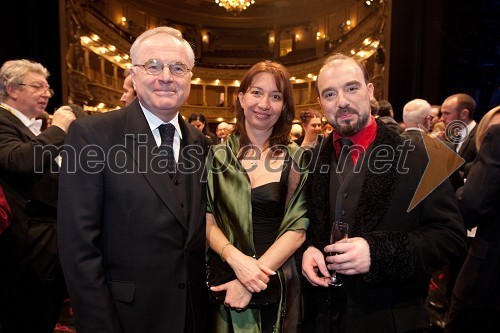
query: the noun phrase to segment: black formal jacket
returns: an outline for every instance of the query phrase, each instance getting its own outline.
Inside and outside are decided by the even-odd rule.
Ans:
[[[1,263],[6,265],[2,271],[0,280],[8,275],[21,273],[25,276],[30,276],[37,280],[50,280],[54,278],[55,269],[59,263],[57,255],[55,234],[56,230],[56,213],[58,194],[58,175],[59,167],[54,160],[59,155],[59,148],[64,142],[66,134],[62,129],[56,126],[51,126],[36,136],[24,125],[20,119],[4,108],[0,107],[0,182],[12,211],[13,218],[10,226],[0,237],[0,251]]]
[[[477,151],[475,141],[477,128],[477,124],[468,134],[468,135],[466,139],[462,144],[458,152],[458,153],[461,157],[465,159],[466,163],[473,162],[477,154]]]
[[[471,166],[475,159],[477,154],[476,143],[475,144],[476,137],[476,133],[478,126],[476,125],[468,134],[467,138],[465,140],[462,144],[458,152],[458,154],[466,161],[459,170],[460,177],[462,182],[459,186],[463,186],[464,177],[466,179]]]
[[[346,299],[345,332],[403,332],[428,328],[429,324],[424,305],[430,276],[436,269],[462,256],[466,247],[466,234],[451,185],[447,179],[412,210],[407,212],[427,163],[427,156],[422,146],[417,142],[413,142],[414,150],[401,147],[403,139],[378,119],[376,137],[372,145],[366,152],[360,171],[352,174],[343,183],[339,174],[334,173],[331,180],[329,168],[337,167],[331,135],[326,139],[312,158],[314,167],[310,180],[308,200],[308,211],[310,222],[307,247],[312,245],[321,250],[329,243],[331,221],[340,220],[351,224],[349,237],[362,237],[369,243],[371,263],[369,273],[351,276],[343,276]],[[382,157],[382,161],[376,162],[375,154]]]
[[[477,225],[476,236],[470,240],[467,256],[455,284],[453,295],[466,304],[474,308],[483,308],[500,307],[500,180],[500,125],[493,125],[486,134],[483,141],[476,161],[471,169],[464,186],[457,191],[458,202],[467,228],[471,229]]]
[[[75,316],[76,328],[79,333],[110,332],[165,332],[184,333],[186,320],[194,326],[194,332],[204,333],[207,293],[205,281],[205,184],[201,181],[207,147],[202,133],[179,117],[179,122],[183,136],[177,174],[172,180],[167,174],[151,131],[137,99],[126,108],[101,115],[87,117],[76,120],[69,129],[60,177],[60,193],[58,227],[60,253]]]

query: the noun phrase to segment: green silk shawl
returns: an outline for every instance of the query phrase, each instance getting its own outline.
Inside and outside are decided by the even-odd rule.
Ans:
[[[251,201],[251,184],[246,171],[237,157],[240,148],[239,135],[232,134],[225,143],[212,146],[207,157],[206,167],[207,175],[207,211],[213,214],[218,226],[231,243],[242,252],[247,255],[255,257],[255,250],[253,242],[252,212]],[[304,156],[304,150],[292,142],[286,147],[299,176],[297,184],[288,184],[288,186],[296,186],[295,190],[288,198],[284,216],[278,232],[278,238],[288,230],[306,230],[309,223],[306,213],[305,190],[304,186],[307,178],[306,163]],[[216,332],[255,333],[261,332],[260,323],[260,311],[255,309],[248,309],[242,312],[228,311],[224,306],[220,305],[213,325]],[[275,332],[281,332],[282,316],[278,315],[275,327]],[[284,276],[281,267],[278,272],[283,287]],[[280,303],[280,314],[283,307],[283,296],[285,292],[282,287],[282,295]]]

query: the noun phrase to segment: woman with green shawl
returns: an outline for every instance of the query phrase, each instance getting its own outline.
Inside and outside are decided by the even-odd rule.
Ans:
[[[208,251],[208,256],[218,256],[230,266],[237,278],[228,282],[210,288],[212,292],[225,292],[223,303],[215,303],[212,330],[217,333],[230,332],[299,332],[301,308],[300,278],[295,265],[294,254],[304,241],[309,220],[306,215],[304,186],[307,175],[303,149],[290,141],[289,135],[295,111],[289,73],[280,63],[264,61],[256,64],[246,73],[240,85],[236,108],[238,129],[223,144],[212,146],[207,159],[207,183],[208,206],[206,235],[208,244],[212,251]],[[272,275],[279,276],[280,298],[274,303],[266,306],[254,307],[249,304],[253,295],[265,291]]]

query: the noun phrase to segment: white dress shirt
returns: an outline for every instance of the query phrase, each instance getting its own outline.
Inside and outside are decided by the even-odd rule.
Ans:
[[[456,152],[459,152],[467,134],[471,132],[476,125],[477,124],[473,119],[467,126],[467,131],[465,128],[461,130],[460,134],[461,138],[465,138],[462,140],[460,140],[460,141],[456,147]]]
[[[1,103],[1,106],[9,111],[19,119],[20,119],[23,124],[36,136],[38,136],[41,132],[42,121],[41,119],[29,118],[21,112],[14,108],[4,103]]]
[[[149,111],[140,104],[142,110],[145,116],[154,138],[158,148],[161,144],[161,138],[158,127],[163,124],[165,124],[165,122]],[[182,134],[179,123],[178,118],[178,112],[173,119],[169,122],[174,126],[176,131],[174,137],[173,146],[174,156],[177,163],[179,159],[180,149],[180,143],[182,138]]]

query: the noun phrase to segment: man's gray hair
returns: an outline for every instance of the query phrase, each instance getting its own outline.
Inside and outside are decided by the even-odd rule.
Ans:
[[[425,128],[425,118],[431,114],[431,106],[426,100],[420,99],[414,99],[409,102],[404,106],[403,111],[403,121],[407,127],[416,127],[421,123]]]
[[[182,33],[178,30],[171,27],[163,26],[151,29],[144,32],[135,40],[131,47],[130,52],[130,56],[133,63],[135,63],[138,51],[142,43],[147,39],[152,36],[159,34],[166,34],[171,36],[177,39],[183,44],[186,49],[190,64],[186,64],[191,68],[194,68],[195,58],[193,49],[190,43],[183,38]]]
[[[0,70],[0,101],[4,101],[8,96],[7,90],[7,86],[18,87],[22,84],[25,77],[28,73],[34,73],[42,75],[46,79],[49,77],[50,73],[44,66],[39,63],[29,60],[23,59],[18,60],[14,60],[6,61],[2,66]]]

